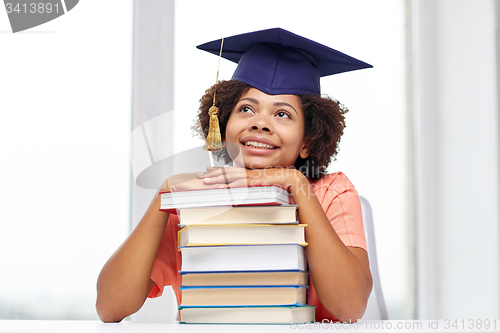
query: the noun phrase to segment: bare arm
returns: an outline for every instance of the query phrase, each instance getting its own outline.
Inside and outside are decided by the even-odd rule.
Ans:
[[[299,205],[299,221],[307,225],[306,229],[307,253],[310,274],[316,291],[323,305],[340,320],[346,322],[354,322],[362,317],[372,286],[372,282],[367,253],[364,249],[345,246],[331,225],[309,183],[302,175],[298,175],[297,181],[298,187],[292,185],[290,189],[295,203]]]
[[[170,214],[159,211],[160,197],[157,192],[144,216],[129,236],[108,260],[100,272],[97,283],[97,294],[96,309],[101,320],[105,322],[118,322],[139,310],[145,301],[154,284],[150,277],[154,261]]]
[[[307,225],[306,229],[307,253],[310,275],[319,298],[328,311],[340,320],[346,322],[354,322],[363,316],[372,286],[372,282],[367,253],[364,249],[345,246],[331,225],[307,179],[299,171],[292,169],[281,169],[247,170],[239,168],[225,168],[226,176],[221,176],[221,170],[211,171],[200,177],[205,178],[205,183],[210,184],[220,183],[227,179],[232,186],[275,184],[289,190],[295,203],[299,205],[299,222]]]
[[[100,319],[105,322],[118,322],[139,310],[142,306],[155,284],[150,278],[151,273],[158,249],[160,245],[169,217],[168,213],[160,211],[160,191],[189,189],[207,187],[195,174],[180,174],[169,178],[156,194],[146,212],[129,236],[108,260],[100,272],[97,283],[97,295],[96,308]]]

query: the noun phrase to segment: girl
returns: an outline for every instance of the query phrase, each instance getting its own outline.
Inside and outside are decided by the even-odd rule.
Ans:
[[[201,100],[198,131],[204,138],[209,134],[209,117],[208,111],[214,101],[219,109],[220,132],[227,148],[217,154],[228,161],[235,160],[234,167],[219,168],[195,175],[177,175],[167,179],[160,190],[180,190],[209,187],[259,185],[278,185],[288,190],[298,207],[298,220],[306,226],[307,257],[311,282],[309,293],[309,305],[316,305],[316,321],[339,320],[345,322],[353,322],[362,317],[372,285],[362,221],[360,202],[354,187],[342,173],[324,174],[331,158],[336,155],[343,130],[345,109],[336,101],[320,96],[319,77],[371,66],[327,47],[281,29],[271,29],[225,38],[222,57],[239,63],[232,80],[219,83],[209,89]],[[127,239],[105,264],[98,279],[96,308],[100,318],[106,322],[117,322],[140,309],[146,298],[161,296],[164,285],[172,285],[180,304],[180,253],[177,248],[178,217],[159,211],[160,197],[157,193],[146,213]],[[219,55],[221,40],[198,46],[200,48]]]

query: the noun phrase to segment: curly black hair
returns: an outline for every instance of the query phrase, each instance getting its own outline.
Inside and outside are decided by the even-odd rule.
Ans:
[[[304,128],[305,147],[310,155],[305,160],[299,156],[296,161],[294,167],[310,179],[316,179],[325,174],[328,166],[338,152],[340,140],[345,127],[345,114],[348,110],[343,105],[327,96],[323,97],[315,95],[300,94],[298,96],[301,100],[305,123]],[[209,126],[209,118],[208,111],[213,103],[214,92],[216,92],[216,105],[219,109],[219,121],[222,140],[224,141],[226,127],[230,114],[242,95],[252,87],[244,82],[234,80],[220,82],[206,90],[205,94],[200,100],[200,106],[198,116],[192,129],[203,139],[207,137]],[[216,154],[219,158],[223,158],[227,164],[230,160],[228,153],[224,150]]]

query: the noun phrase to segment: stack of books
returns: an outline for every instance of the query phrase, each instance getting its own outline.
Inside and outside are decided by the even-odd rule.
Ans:
[[[308,286],[309,282],[305,252],[305,226],[297,223],[297,206],[290,203],[289,193],[278,186],[260,186],[256,187],[211,189],[161,193],[161,209],[179,215],[181,229],[178,235],[178,243],[182,256],[181,278],[182,277],[180,313],[181,323],[272,324],[286,324],[308,322],[315,322],[315,310],[313,306],[307,306]]]

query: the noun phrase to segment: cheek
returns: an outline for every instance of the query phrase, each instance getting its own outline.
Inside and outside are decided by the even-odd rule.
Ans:
[[[236,142],[240,133],[242,130],[242,124],[239,122],[237,117],[233,117],[231,113],[226,123],[225,131],[224,136],[225,141]]]
[[[225,128],[225,133],[226,137],[228,135],[228,131],[230,131],[233,126],[234,128],[233,122],[234,118],[232,117],[232,113],[231,113],[226,121]]]
[[[234,135],[233,131],[234,127],[229,125],[231,124],[229,123],[227,123],[224,135],[224,140],[228,142],[233,141],[234,139]]]
[[[225,127],[224,133],[221,132],[221,135],[224,139],[226,142],[231,136],[231,127],[232,129],[231,123],[228,118],[228,120]]]
[[[228,150],[229,155],[233,161],[236,160],[240,152],[240,150],[238,146],[238,139],[237,130],[235,127],[234,122],[231,122],[229,118],[226,124],[226,127],[224,135],[225,135],[224,139],[226,146],[227,152]]]
[[[287,129],[287,131],[282,134],[284,139],[286,140],[286,142],[292,146],[296,146],[300,145],[302,148],[302,145],[304,137],[304,132],[302,128],[298,127],[297,127],[292,128]]]

